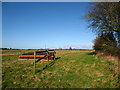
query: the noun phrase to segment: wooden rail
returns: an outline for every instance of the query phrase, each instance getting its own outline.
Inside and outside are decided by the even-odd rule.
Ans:
[[[35,71],[36,67],[36,62],[41,61],[46,61],[55,60],[55,56],[56,52],[53,50],[45,50],[43,51],[38,51],[26,53],[24,53],[21,55],[20,55],[18,60],[34,60],[34,71],[33,69],[34,73],[36,73],[36,69]]]
[[[34,60],[34,56],[36,59],[35,60],[38,60],[41,59],[41,61],[47,61],[47,60],[49,61],[49,60],[54,60],[55,59],[55,53],[56,53],[54,50],[35,51],[35,52],[23,53],[22,55],[20,55],[18,60]],[[33,54],[35,53],[36,55]],[[42,58],[42,59],[41,59]]]

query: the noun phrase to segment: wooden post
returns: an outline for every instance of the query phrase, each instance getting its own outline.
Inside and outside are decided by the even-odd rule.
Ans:
[[[49,62],[49,57],[48,54],[49,56],[49,51],[47,49],[47,58]]]
[[[36,73],[36,69],[35,71],[36,67],[36,50],[34,53],[34,74]]]
[[[54,61],[55,59],[55,49],[54,51]]]

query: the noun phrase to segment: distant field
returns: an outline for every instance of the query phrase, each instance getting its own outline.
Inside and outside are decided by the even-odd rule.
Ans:
[[[97,58],[93,55],[93,51],[80,51],[70,50],[72,51],[66,50],[58,50],[56,51],[56,55],[57,59],[54,61],[50,61],[48,62],[44,61],[38,62],[36,66],[37,70],[36,69],[37,72],[34,76],[33,69],[33,61],[26,61],[28,60],[22,61],[18,61],[18,58],[19,54],[26,52],[29,52],[29,50],[3,50],[2,63],[3,70],[2,73],[2,77],[3,81],[2,86],[4,88],[116,88],[117,78],[115,74],[115,63],[113,63],[107,60],[101,60]]]

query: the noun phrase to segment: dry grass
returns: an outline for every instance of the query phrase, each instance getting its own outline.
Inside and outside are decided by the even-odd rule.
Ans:
[[[97,58],[93,55],[91,51],[87,51],[61,50],[57,50],[56,53],[56,57],[60,57],[59,59],[55,61],[55,62],[52,66],[48,66],[47,68],[43,70],[43,68],[47,65],[48,65],[53,62],[52,61],[48,62],[38,62],[36,65],[37,70],[35,71],[41,70],[41,72],[37,72],[35,75],[33,72],[33,61],[18,61],[18,55],[11,55],[3,56],[3,87],[6,88],[115,88],[117,87],[116,84],[117,79],[116,74],[114,77],[115,69],[116,65],[108,60],[104,60]],[[13,53],[13,54],[17,53],[21,53],[25,51],[12,51],[6,52],[5,50],[4,54],[8,54]]]

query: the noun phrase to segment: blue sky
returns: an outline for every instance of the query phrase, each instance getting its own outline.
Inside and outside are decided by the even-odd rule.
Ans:
[[[92,40],[93,41],[95,37],[95,34],[90,31],[87,27],[88,24],[84,18],[85,15],[87,14],[89,3],[85,2],[33,2],[8,2],[10,3],[4,2],[3,1],[2,6],[2,47],[13,48],[45,48],[46,45],[46,48],[70,48],[68,47],[83,49],[87,49],[85,48],[91,49],[93,44]]]

